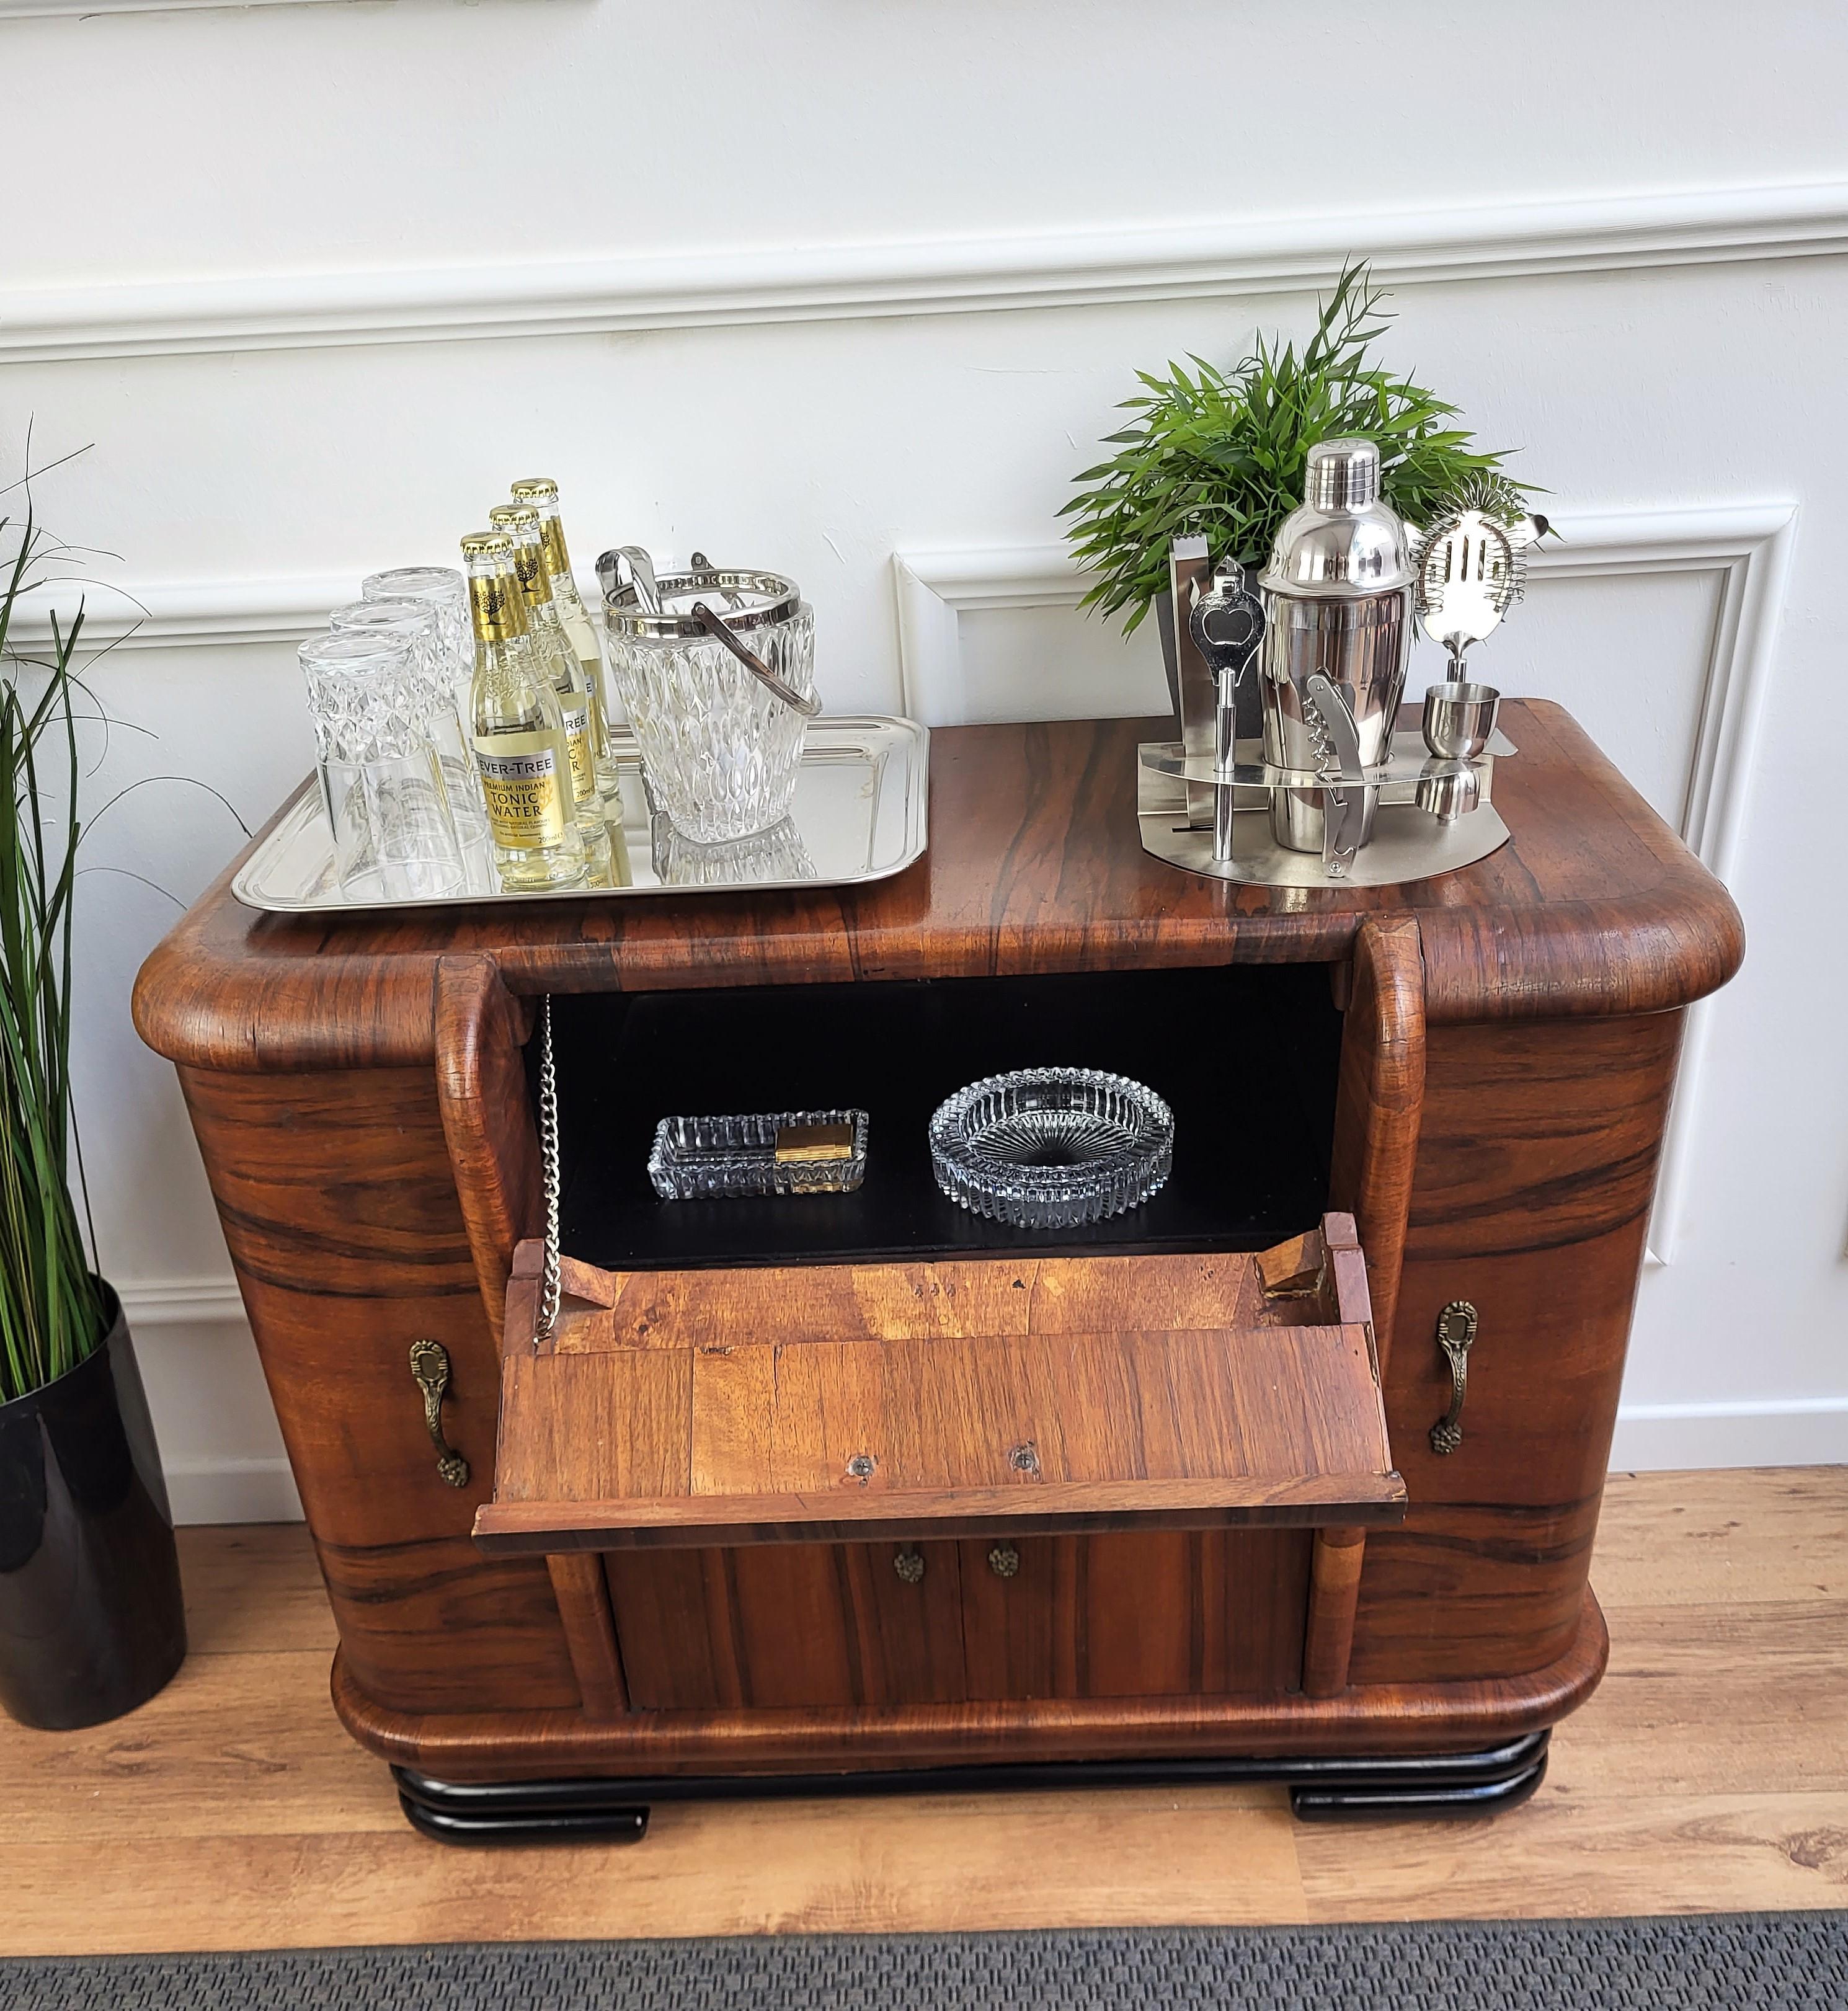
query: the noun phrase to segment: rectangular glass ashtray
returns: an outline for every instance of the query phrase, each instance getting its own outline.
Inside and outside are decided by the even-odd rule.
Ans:
[[[648,1161],[649,1176],[657,1194],[666,1199],[693,1199],[853,1191],[860,1187],[867,1167],[868,1118],[865,1110],[828,1110],[753,1115],[668,1117],[658,1124]]]

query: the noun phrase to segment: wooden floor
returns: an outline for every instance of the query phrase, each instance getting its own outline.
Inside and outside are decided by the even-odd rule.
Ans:
[[[1595,1699],[1556,1735],[1551,1775],[1532,1804],[1493,1821],[1367,1828],[1295,1825],[1280,1789],[1138,1791],[661,1808],[642,1846],[465,1850],[423,1841],[403,1824],[384,1770],[345,1739],[326,1700],[332,1628],[303,1531],[292,1525],[183,1532],[194,1653],[170,1689],[137,1714],[94,1732],[54,1736],[0,1726],[0,1953],[149,1950],[814,1930],[985,1929],[1043,1924],[1272,1922],[1476,1916],[1615,1914],[1848,1906],[1848,1468],[1617,1477],[1611,1483],[1593,1575],[1614,1637],[1611,1672]]]

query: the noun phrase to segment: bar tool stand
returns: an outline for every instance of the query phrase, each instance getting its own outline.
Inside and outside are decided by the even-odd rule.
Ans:
[[[1510,834],[1491,802],[1495,762],[1517,751],[1497,728],[1472,759],[1456,760],[1436,756],[1419,732],[1395,731],[1387,761],[1369,767],[1339,765],[1317,771],[1284,770],[1264,760],[1261,740],[1237,740],[1230,766],[1187,755],[1180,742],[1145,742],[1139,749],[1138,820],[1144,850],[1178,867],[1241,883],[1301,888],[1394,885],[1472,865],[1501,848]],[[1323,803],[1326,823],[1337,834],[1365,792],[1376,804],[1370,840],[1349,851],[1340,841],[1319,854],[1286,848],[1273,835],[1273,807],[1281,796],[1307,796]],[[1188,820],[1188,796],[1210,790],[1216,810],[1210,828],[1197,827]]]
[[[1494,758],[1515,752],[1495,729],[1498,694],[1460,678],[1462,651],[1493,629],[1520,588],[1515,534],[1465,498],[1421,537],[1382,500],[1380,454],[1369,440],[1319,442],[1307,453],[1304,503],[1281,525],[1255,593],[1236,564],[1221,565],[1203,591],[1204,539],[1177,540],[1171,558],[1181,740],[1139,749],[1138,817],[1144,849],[1171,863],[1234,881],[1294,887],[1397,884],[1472,863],[1496,850],[1510,835],[1491,805]],[[1452,677],[1427,695],[1422,736],[1396,731],[1414,612],[1451,653]],[[1239,736],[1241,691],[1255,670],[1262,735]]]

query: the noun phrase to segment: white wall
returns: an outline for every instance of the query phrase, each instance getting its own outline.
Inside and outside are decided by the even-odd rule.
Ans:
[[[155,618],[97,674],[109,707],[161,737],[115,736],[98,785],[163,771],[209,780],[255,823],[308,763],[290,642],[367,568],[444,556],[512,474],[550,471],[564,483],[580,560],[618,539],[741,555],[796,573],[818,608],[830,704],[987,717],[1143,708],[1156,683],[1146,638],[1127,649],[1074,618],[1053,514],[1141,366],[1191,350],[1230,361],[1259,325],[1300,330],[1343,254],[1369,251],[1399,283],[1391,349],[1524,459],[1570,536],[1490,653],[1499,684],[1563,697],[1734,888],[1751,935],[1746,972],[1702,1016],[1643,1294],[1617,1458],[1656,1465],[1848,1458],[1848,1051],[1832,1023],[1848,981],[1830,744],[1848,733],[1836,624],[1848,423],[1838,387],[1848,280],[1848,29],[1810,0],[1622,6],[1153,0],[732,0],[646,10],[626,0],[434,0],[15,19],[58,0],[0,0],[11,200],[0,208],[0,446],[15,464],[29,415],[41,456],[94,441],[39,497],[64,536],[121,553],[100,569],[137,591]],[[87,880],[80,1062],[104,1257],[135,1314],[182,1512],[201,1518],[288,1511],[287,1475],[171,1072],[136,1046],[126,1014],[132,973],[173,912],[161,894],[112,870]],[[235,847],[235,827],[201,790],[141,788],[99,826],[91,856],[190,898]],[[1437,101],[1469,45],[1490,79],[1453,112]]]

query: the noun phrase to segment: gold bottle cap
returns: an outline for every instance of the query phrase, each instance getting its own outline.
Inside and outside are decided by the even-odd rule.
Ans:
[[[494,505],[488,512],[490,524],[511,531],[538,535],[541,526],[541,520],[539,511],[529,503],[515,502]]]
[[[465,558],[511,557],[515,542],[506,532],[498,529],[471,532],[464,536],[461,541],[461,550]]]
[[[557,484],[550,478],[526,478],[513,482],[510,486],[510,493],[517,502],[539,503],[556,501],[558,493]]]

